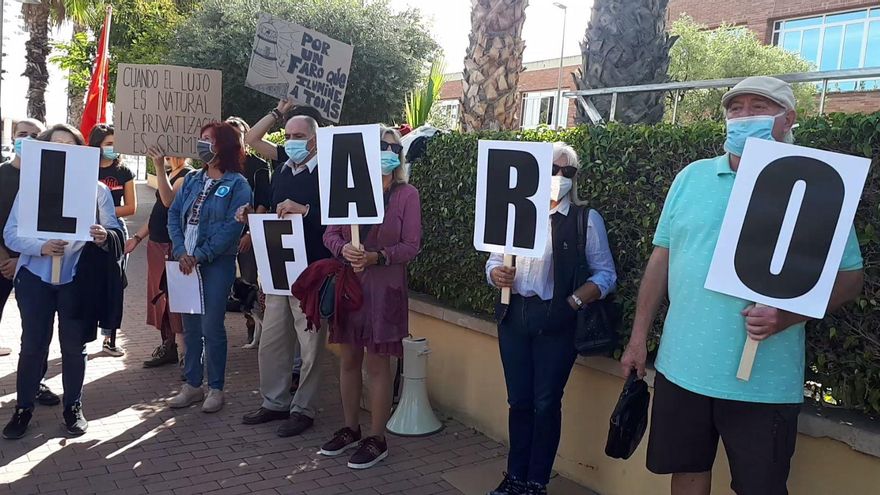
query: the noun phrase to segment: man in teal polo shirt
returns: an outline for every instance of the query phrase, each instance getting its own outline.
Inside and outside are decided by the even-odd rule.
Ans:
[[[648,469],[657,474],[672,474],[672,495],[707,495],[711,489],[711,472],[720,436],[729,457],[733,491],[740,495],[787,495],[786,485],[797,434],[797,419],[803,396],[805,354],[804,325],[808,317],[769,307],[757,307],[750,302],[704,289],[705,282],[746,139],[750,137],[793,142],[791,130],[796,118],[794,96],[789,84],[771,77],[750,77],[735,86],[722,98],[727,120],[726,155],[692,163],[678,174],[668,193],[653,241],[655,246],[641,283],[631,339],[620,362],[626,375],[634,370],[643,377],[647,355],[646,340],[662,299],[668,295],[669,305],[655,365],[657,370],[647,460]],[[828,310],[832,311],[857,297],[863,285],[862,260],[854,229],[848,239]],[[750,381],[739,381],[735,375],[747,335],[761,342]]]

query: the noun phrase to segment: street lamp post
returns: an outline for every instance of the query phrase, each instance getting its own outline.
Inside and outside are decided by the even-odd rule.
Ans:
[[[567,11],[567,6],[562,3],[557,1],[552,4],[563,11],[563,15],[562,36],[560,54],[557,81],[557,86],[554,109],[553,128],[558,130],[559,126],[559,121],[563,118],[560,114],[561,106],[561,84],[563,67],[563,63],[565,43],[565,34]]]

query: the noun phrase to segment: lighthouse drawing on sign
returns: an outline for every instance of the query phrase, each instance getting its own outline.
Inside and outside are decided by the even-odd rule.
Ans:
[[[251,60],[250,68],[265,78],[276,79],[278,76],[278,32],[271,22],[263,22],[259,26]]]
[[[278,25],[272,17],[264,14],[259,21],[255,38],[246,82],[247,86],[278,98],[287,98],[290,83],[283,71],[283,64],[290,55],[291,51],[284,42],[286,35],[283,29],[283,25]]]

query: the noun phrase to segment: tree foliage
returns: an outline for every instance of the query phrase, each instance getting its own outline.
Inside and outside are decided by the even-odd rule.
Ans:
[[[401,120],[407,92],[417,87],[424,73],[424,61],[434,59],[439,47],[429,36],[418,11],[393,12],[385,0],[362,2],[345,0],[206,0],[194,14],[180,25],[169,59],[174,64],[221,70],[223,74],[223,114],[240,116],[251,122],[256,121],[275,105],[273,98],[246,87],[245,82],[258,14],[264,12],[316,30],[354,47],[349,84],[346,90],[340,123],[345,124]]]
[[[711,31],[686,15],[674,22],[671,31],[678,39],[670,51],[669,77],[674,81],[707,80],[760,75],[773,75],[811,71],[811,63],[778,47],[766,45],[759,40],[753,31],[746,28],[725,25]],[[696,90],[684,92],[678,104],[678,118],[684,122],[694,122],[706,119],[722,120],[721,98],[726,89]],[[816,90],[814,84],[806,83],[793,86],[798,104],[799,115],[807,115],[816,108],[815,96]],[[671,112],[667,112],[667,120],[671,118]]]

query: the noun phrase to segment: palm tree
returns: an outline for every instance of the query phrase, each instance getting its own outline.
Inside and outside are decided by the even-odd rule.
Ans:
[[[472,0],[470,43],[465,57],[462,84],[463,91],[461,121],[463,130],[467,132],[485,129],[491,130],[512,129],[518,127],[519,101],[517,87],[520,73],[523,69],[522,58],[524,47],[522,32],[528,0]]]
[[[581,46],[583,63],[574,79],[578,89],[590,89],[666,82],[669,59],[668,53],[676,38],[666,35],[666,12],[668,0],[594,0],[591,19]],[[663,119],[663,92],[623,94],[619,95],[614,119],[624,123],[657,123]],[[602,116],[609,116],[611,96],[590,98]],[[579,122],[589,121],[583,109],[579,107]]]
[[[29,83],[27,94],[28,102],[27,110],[28,116],[41,121],[45,121],[46,108],[44,95],[48,82],[47,58],[51,50],[49,43],[49,34],[50,20],[56,26],[68,19],[78,22],[85,22],[88,14],[94,6],[87,0],[40,0],[39,3],[30,3],[22,5],[22,13],[30,36],[25,45],[26,51],[26,66],[24,74],[28,79]]]

